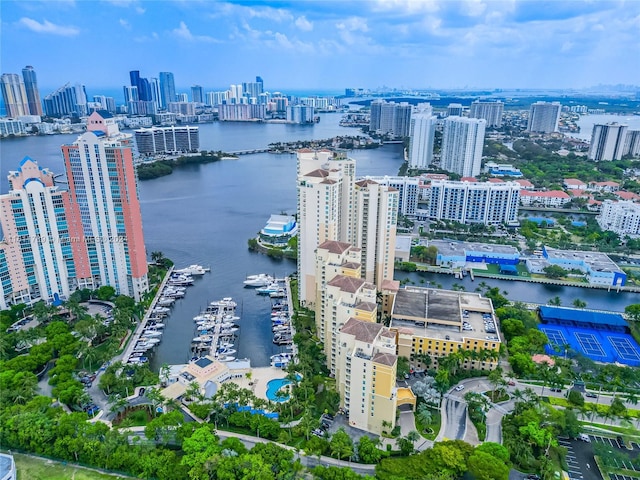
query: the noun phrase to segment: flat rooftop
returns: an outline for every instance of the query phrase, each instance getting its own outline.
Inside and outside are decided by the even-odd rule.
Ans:
[[[429,245],[434,246],[438,249],[438,253],[448,256],[465,256],[467,252],[481,252],[497,254],[518,255],[519,253],[518,249],[509,245],[490,244],[475,242],[452,241],[438,240],[430,240]]]
[[[549,259],[573,261],[582,261],[595,271],[608,272],[615,272],[624,273],[606,254],[600,252],[586,251],[560,250],[545,246],[545,250]]]
[[[475,293],[442,290],[414,287],[399,289],[394,302],[390,327],[410,332],[412,335],[447,340],[462,342],[467,338],[486,340],[488,336],[498,338],[497,327],[490,300]],[[492,314],[491,320],[495,328],[496,332],[487,332],[483,314]]]

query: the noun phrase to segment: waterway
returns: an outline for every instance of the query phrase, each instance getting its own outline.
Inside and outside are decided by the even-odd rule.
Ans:
[[[293,214],[296,208],[295,155],[276,155],[261,153],[204,165],[194,165],[175,169],[172,175],[140,183],[140,196],[147,253],[161,251],[175,262],[178,268],[196,263],[211,267],[211,271],[189,288],[184,299],[177,302],[167,322],[166,332],[153,360],[155,368],[164,363],[183,363],[190,357],[189,346],[194,333],[193,317],[211,301],[230,296],[237,301],[240,327],[237,358],[250,357],[254,366],[268,366],[270,357],[281,349],[272,344],[269,313],[270,300],[242,287],[246,275],[264,272],[282,277],[295,271],[295,262],[288,260],[276,260],[247,250],[247,241],[263,227],[271,214],[285,212]],[[320,123],[307,126],[271,124],[217,123],[200,125],[201,149],[232,151],[267,147],[270,142],[328,138],[338,135],[357,135],[360,130],[339,127],[340,114],[322,114]],[[638,295],[609,293],[605,291],[485,279],[487,284],[506,290],[510,299],[542,303],[557,295],[564,305],[570,305],[576,297],[587,301],[588,307],[620,311],[628,304],[638,302]],[[27,155],[55,173],[64,172],[60,145],[75,141],[76,134],[0,140],[1,176],[0,193],[8,191],[7,172],[17,167],[20,160]],[[357,150],[350,153],[357,160],[357,175],[396,175],[402,162],[402,146],[395,144],[372,150]],[[397,278],[413,278],[417,286],[422,278],[450,287],[456,281],[452,276],[431,274],[422,277],[397,271]],[[472,283],[467,279],[460,282],[472,291],[481,280]]]
[[[557,296],[561,299],[561,305],[571,307],[574,300],[579,299],[586,302],[588,309],[616,311],[622,312],[627,305],[640,301],[640,294],[632,292],[609,292],[604,289],[599,289],[572,287],[507,280],[502,280],[477,277],[472,282],[468,275],[462,280],[456,279],[454,275],[425,272],[408,272],[396,271],[394,277],[407,285],[422,287],[431,287],[440,286],[446,289],[452,289],[455,285],[464,287],[465,291],[474,292],[482,282],[491,287],[498,287],[503,294],[510,300],[531,303],[545,304],[551,299]]]
[[[579,133],[573,133],[569,135],[583,140],[590,141],[594,124],[599,123],[611,123],[616,122],[620,124],[628,125],[629,130],[640,130],[640,115],[624,115],[602,114],[595,114],[593,115],[581,115],[579,121],[578,119],[577,124],[581,129]]]

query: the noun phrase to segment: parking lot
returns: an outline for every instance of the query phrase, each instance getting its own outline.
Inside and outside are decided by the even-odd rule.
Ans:
[[[582,469],[587,468],[586,465],[588,464],[590,472],[591,474],[591,463],[585,464],[581,464],[577,457],[573,447],[574,444],[568,440],[564,439],[559,439],[559,444],[567,449],[566,461],[569,475],[572,480],[593,480],[599,479],[599,475],[593,476],[589,475],[585,477]],[[595,467],[595,461],[593,461],[593,467]]]
[[[590,435],[592,442],[597,443],[602,443],[611,447],[622,451],[629,454],[631,456],[636,456],[638,453],[638,446],[632,450],[625,447],[621,447],[616,439],[602,436],[594,435]],[[627,478],[633,478],[635,479],[640,478],[640,469],[636,468],[631,462],[627,461],[620,461],[614,458],[614,462],[618,468],[626,469],[632,471],[638,472],[638,475],[634,477],[629,477],[627,474]],[[617,475],[622,478],[619,480],[623,480],[624,475]],[[613,478],[613,475],[610,476]]]

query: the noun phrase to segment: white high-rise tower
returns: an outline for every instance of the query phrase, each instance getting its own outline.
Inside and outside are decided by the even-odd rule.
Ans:
[[[444,123],[441,153],[441,168],[464,176],[475,176],[480,173],[482,154],[486,124],[486,120],[453,116],[445,119]]]
[[[409,167],[413,169],[426,169],[432,163],[433,157],[433,150],[435,129],[437,117],[433,115],[431,106],[428,104],[421,104],[418,111],[412,115],[411,121],[409,154]]]

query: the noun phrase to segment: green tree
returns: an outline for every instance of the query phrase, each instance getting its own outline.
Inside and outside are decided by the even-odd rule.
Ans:
[[[558,265],[549,265],[545,267],[544,266],[543,271],[548,278],[555,279],[559,279],[567,276],[568,272],[563,268]]]
[[[476,447],[475,452],[480,451],[491,455],[506,464],[509,462],[510,458],[509,450],[502,445],[494,442],[485,442]]]
[[[568,401],[572,404],[578,407],[582,407],[585,403],[585,401],[584,397],[581,392],[580,392],[576,390],[571,390],[568,394]]]
[[[353,453],[353,443],[350,437],[342,427],[337,432],[332,435],[330,442],[330,446],[331,456],[335,456],[335,458],[341,459],[350,458]]]
[[[507,480],[509,477],[509,468],[503,461],[484,451],[476,449],[473,454],[469,458],[467,462],[469,472],[478,480]]]
[[[369,464],[377,464],[382,457],[382,453],[379,449],[380,441],[378,438],[372,439],[366,435],[363,435],[358,442],[357,449],[359,458],[361,462]]]
[[[587,306],[587,302],[583,300],[579,299],[575,299],[573,302],[573,306],[577,308],[584,308]]]
[[[640,304],[632,304],[625,307],[625,312],[628,317],[633,321],[640,321]]]

